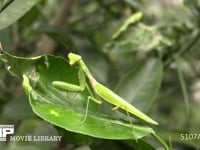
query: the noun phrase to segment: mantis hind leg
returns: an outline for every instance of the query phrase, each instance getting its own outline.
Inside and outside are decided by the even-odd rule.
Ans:
[[[137,138],[134,132],[135,132],[133,123],[130,116],[129,112],[127,110],[126,108],[126,110],[127,116],[131,126],[133,135],[137,143]]]
[[[126,107],[124,107],[125,112],[126,111],[129,122],[131,126],[133,135],[137,143],[137,139],[134,133],[134,126],[129,113]],[[119,108],[123,106],[121,105],[117,105],[113,107],[112,110],[117,110]]]
[[[88,115],[88,111],[89,105],[90,100],[94,101],[95,103],[99,104],[103,103],[101,101],[96,99],[96,98],[89,96],[88,97],[88,98],[86,106],[86,110],[84,118],[80,123],[81,126],[86,120]]]

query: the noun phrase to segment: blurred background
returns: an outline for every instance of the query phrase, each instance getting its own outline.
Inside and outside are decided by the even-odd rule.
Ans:
[[[139,64],[151,56],[162,57],[163,73],[162,82],[159,90],[153,99],[155,99],[149,111],[160,124],[156,129],[161,136],[177,150],[194,150],[200,147],[200,138],[195,140],[182,140],[179,133],[195,133],[200,134],[200,77],[200,43],[199,39],[200,35],[200,0],[194,0],[96,0],[92,1],[86,0],[42,0],[16,22],[7,28],[0,31],[0,39],[3,49],[17,56],[30,57],[48,53],[65,57],[68,52],[78,53],[82,55],[94,75],[99,82],[103,83],[112,89],[116,89],[120,80],[134,65]],[[36,135],[57,135],[63,131],[44,121],[37,117],[32,111],[27,98],[22,88],[20,78],[14,78],[7,70],[3,63],[0,63],[0,124],[15,124],[17,134],[22,135],[29,132]],[[61,150],[65,149],[70,150],[109,149],[121,150],[122,148],[131,149],[125,141],[117,141],[96,139],[66,132],[64,141],[51,143],[44,142],[38,143],[0,143],[0,149],[21,150],[21,149],[42,150],[47,149],[52,150],[56,149]],[[113,36],[126,19],[136,12],[143,12],[143,17],[140,25],[134,26],[127,29],[122,36],[113,39]],[[1,1],[2,6],[1,13],[5,6],[13,2],[8,0]],[[128,41],[133,39],[132,45],[122,45]],[[132,91],[125,91],[129,93]]]

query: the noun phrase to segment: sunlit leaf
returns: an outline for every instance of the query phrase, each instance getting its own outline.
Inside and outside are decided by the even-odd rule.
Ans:
[[[80,123],[83,119],[85,115],[86,103],[87,99],[89,95],[88,91],[80,92],[70,92],[62,91],[58,90],[51,85],[52,81],[57,80],[78,84],[78,76],[77,78],[78,71],[76,67],[69,65],[65,59],[61,57],[57,57],[49,55],[44,55],[32,58],[24,58],[13,56],[9,54],[4,51],[2,56],[2,60],[9,66],[9,71],[13,74],[19,76],[23,76],[23,86],[29,98],[30,105],[35,113],[42,118],[47,121],[53,124],[63,128],[69,131],[89,135],[95,137],[110,139],[134,139],[134,135],[137,138],[141,138],[154,132],[152,128],[138,125],[131,126],[129,122],[124,121],[115,119],[99,111],[97,104],[91,102],[89,109],[89,113],[86,122],[80,126]]]

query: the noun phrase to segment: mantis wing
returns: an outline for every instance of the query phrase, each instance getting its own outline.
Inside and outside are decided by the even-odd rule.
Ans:
[[[119,96],[103,85],[97,82],[93,83],[94,88],[96,93],[102,98],[106,101],[116,106],[118,106],[122,109],[132,114],[142,120],[152,124],[158,125],[158,123],[152,119],[135,107],[129,103]]]

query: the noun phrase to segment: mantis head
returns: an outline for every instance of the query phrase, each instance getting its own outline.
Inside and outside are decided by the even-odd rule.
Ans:
[[[69,64],[72,65],[78,62],[82,59],[81,56],[73,53],[69,53],[68,56],[69,60]]]

